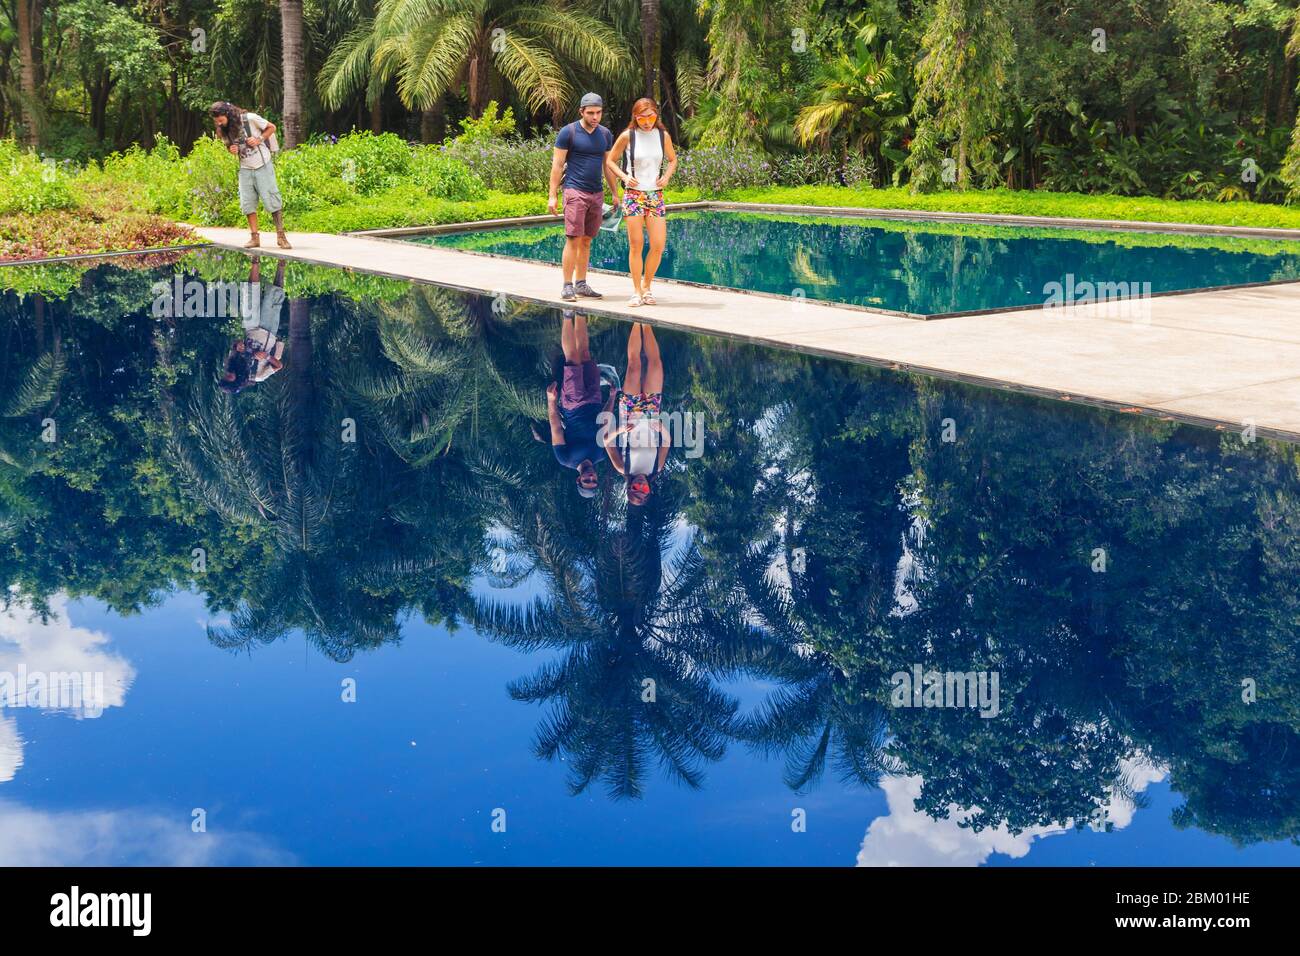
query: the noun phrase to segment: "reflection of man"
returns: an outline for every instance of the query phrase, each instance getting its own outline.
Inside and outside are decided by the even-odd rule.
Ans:
[[[597,478],[595,463],[603,454],[597,439],[597,419],[603,408],[600,371],[590,354],[586,316],[566,309],[563,314],[561,340],[564,356],[564,366],[558,382],[552,382],[547,389],[549,419],[553,452],[562,466],[577,469],[576,483],[580,495],[588,499],[596,494]]]
[[[249,277],[250,292],[247,314],[243,316],[244,337],[234,344],[227,359],[220,386],[233,394],[265,380],[283,367],[280,357],[283,352],[283,343],[279,341],[278,332],[285,295],[283,288],[285,260],[278,260],[274,282],[271,286],[264,286],[260,281],[260,261],[254,258]]]

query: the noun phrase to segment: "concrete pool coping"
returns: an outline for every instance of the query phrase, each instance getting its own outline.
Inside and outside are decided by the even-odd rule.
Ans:
[[[576,303],[586,312],[932,376],[1236,432],[1252,424],[1258,436],[1300,442],[1300,282],[1151,298],[1149,320],[1139,321],[1108,317],[1089,305],[1001,312],[921,323],[905,316],[836,308],[825,303],[663,282],[659,305],[631,308],[607,288],[607,298]],[[514,299],[556,309],[575,307],[560,300],[558,268],[542,263],[467,254],[458,250],[350,235],[294,233],[294,249],[262,248],[262,254]],[[198,228],[198,232],[219,247],[240,251],[247,232],[237,228]]]
[[[938,321],[961,317],[1001,314],[1019,311],[1042,311],[1045,305],[1039,303],[935,313],[917,313],[827,299],[816,299],[818,305],[861,312],[905,318],[916,321]],[[1170,290],[1134,296],[1115,296],[1104,300],[1110,304],[1192,294],[1300,283],[1298,278]],[[733,292],[746,295],[777,299],[787,302],[795,301],[793,296],[682,279],[656,276],[656,282]],[[488,257],[513,262],[541,262],[541,260],[501,253],[441,246],[463,254]],[[588,267],[589,273],[627,278],[628,273],[595,267]],[[378,235],[365,235],[372,240],[409,244],[412,240]]]
[[[890,211],[851,207],[822,207],[775,204],[736,203],[711,200],[666,204],[668,211],[710,210],[788,213],[798,215],[822,213],[832,217],[883,218],[898,221],[937,221],[1039,227],[1055,225],[1064,230],[1090,231],[1100,225],[1115,231],[1146,231],[1161,235],[1176,232],[1232,238],[1266,238],[1278,240],[1300,240],[1300,230],[1151,223],[1159,228],[1145,230],[1136,228],[1141,222],[1013,216],[985,214],[926,213],[919,217],[909,210],[896,215],[876,215]],[[446,224],[353,231],[344,234],[386,241],[411,242],[415,237],[485,232],[530,226],[561,225],[563,215],[540,214],[528,216]],[[1043,303],[1036,303],[931,313],[918,313],[858,303],[819,299],[820,305],[928,321],[1020,311],[1040,311]],[[1300,279],[1284,279],[1167,290],[1142,295],[1109,297],[1106,301],[1113,302],[1267,286],[1296,282]],[[791,300],[788,295],[675,278],[658,277],[656,281]],[[517,262],[540,261],[519,256],[482,250],[456,249],[460,253],[492,257]],[[625,277],[625,272],[590,267],[588,272]]]

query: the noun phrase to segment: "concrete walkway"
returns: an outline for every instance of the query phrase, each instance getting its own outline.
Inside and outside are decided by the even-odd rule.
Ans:
[[[927,321],[834,306],[656,280],[657,305],[629,309],[630,281],[624,276],[592,273],[591,282],[606,298],[581,302],[586,311],[968,381],[1240,431],[1252,423],[1260,436],[1300,441],[1300,283],[1151,298],[1140,319],[1104,315],[1088,307],[1004,312]],[[263,253],[419,281],[561,307],[559,268],[377,238],[300,233],[290,235],[295,249],[285,252],[274,247],[274,234],[263,233]],[[237,248],[248,238],[245,230],[201,227],[198,232],[216,244]]]

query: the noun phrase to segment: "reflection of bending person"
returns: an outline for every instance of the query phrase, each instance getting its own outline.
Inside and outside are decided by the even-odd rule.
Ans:
[[[220,386],[233,394],[265,380],[283,367],[280,357],[283,351],[283,343],[279,341],[278,333],[285,296],[283,289],[285,260],[278,260],[273,286],[264,286],[260,280],[260,262],[254,258],[249,277],[250,295],[247,314],[243,316],[243,338],[234,343],[227,359]]]
[[[617,427],[607,431],[603,441],[613,467],[626,478],[628,503],[635,506],[643,506],[652,494],[651,480],[661,472],[669,452],[670,439],[660,419],[664,374],[659,348],[652,327],[634,322],[628,344],[628,366],[619,403]],[[645,363],[644,374],[642,367],[643,351]]]
[[[598,481],[595,464],[600,455],[600,446],[597,440],[598,418],[603,406],[599,368],[590,355],[586,315],[565,310],[563,314],[561,342],[564,355],[563,371],[559,383],[552,382],[547,389],[551,442],[555,456],[562,466],[577,469],[576,483],[580,494],[587,499],[595,495]]]

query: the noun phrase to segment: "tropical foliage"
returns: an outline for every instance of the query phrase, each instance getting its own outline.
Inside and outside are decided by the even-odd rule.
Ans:
[[[665,122],[682,145],[759,154],[778,175],[787,157],[813,154],[837,157],[818,181],[905,184],[918,191],[1000,186],[1225,201],[1284,202],[1300,190],[1300,134],[1296,130],[1300,22],[1294,0],[1103,0],[1064,6],[1033,0],[694,0],[322,0],[170,0],[145,6],[80,0],[21,0],[0,13],[0,132],[48,155],[83,162],[138,145],[150,151],[161,136],[186,152],[208,127],[204,106],[219,96],[259,110],[282,124],[287,147],[359,129],[435,144],[497,102],[514,110],[520,137],[549,139],[552,127],[573,117],[579,94],[593,88],[607,96],[607,122],[622,126],[632,100],[649,92],[662,100]]]

